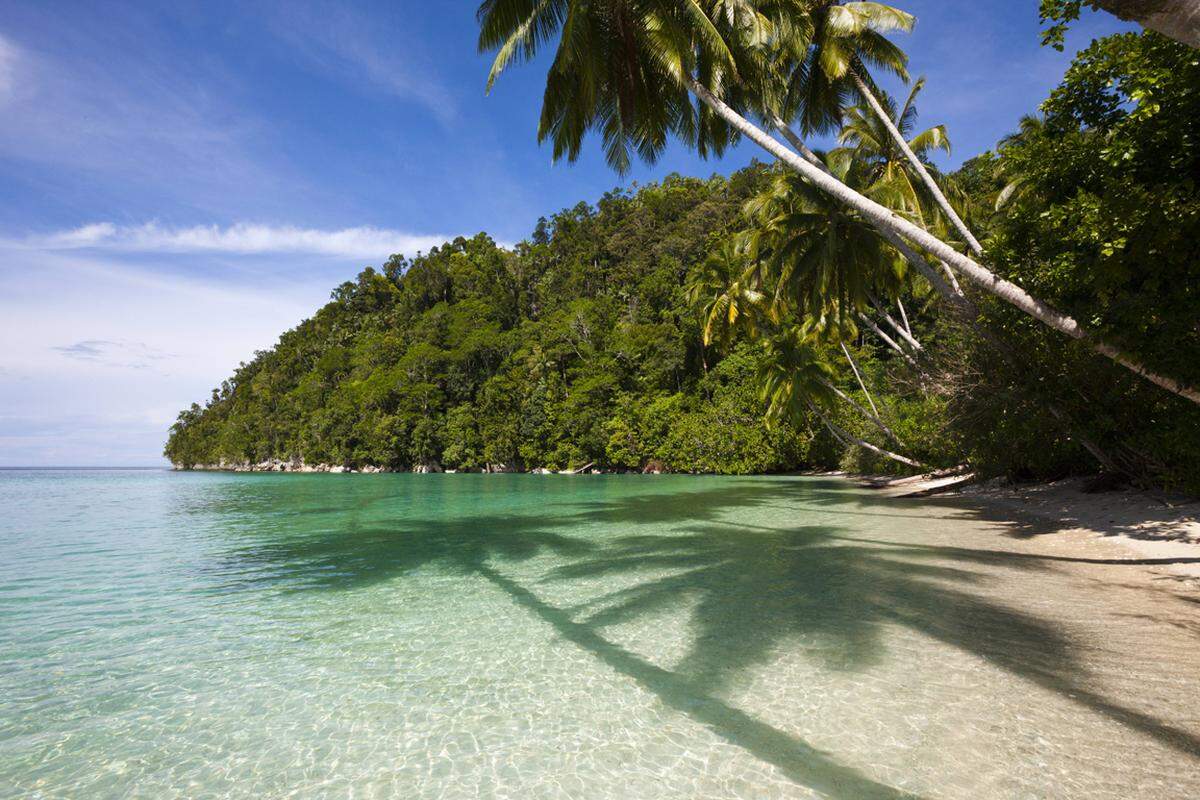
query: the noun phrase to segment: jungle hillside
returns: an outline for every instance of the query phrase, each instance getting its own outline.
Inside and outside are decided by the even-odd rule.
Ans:
[[[930,156],[952,147],[953,132],[918,115],[924,80],[913,79],[907,94],[891,98],[871,81],[853,91],[827,85],[834,111],[795,126],[829,134],[827,150],[810,150],[781,131],[812,169],[806,173],[772,158],[724,177],[671,176],[658,183],[621,188],[541,220],[526,240],[507,250],[482,232],[412,256],[397,255],[333,289],[330,301],[232,373],[207,399],[179,413],[164,454],[179,467],[253,465],[270,461],[408,470],[498,471],[581,468],[735,474],[834,468],[875,472],[917,472],[963,465],[981,474],[1032,480],[1102,472],[1141,485],[1200,491],[1200,409],[1189,397],[1200,376],[1200,52],[1149,31],[1102,38],[1078,54],[1060,86],[994,147],[948,175],[937,171]],[[1032,297],[1088,332],[1069,336],[1011,298]],[[876,206],[941,241],[891,233],[873,215]],[[1011,292],[986,291],[967,277],[982,262]],[[850,207],[825,191],[829,177],[875,205]]]

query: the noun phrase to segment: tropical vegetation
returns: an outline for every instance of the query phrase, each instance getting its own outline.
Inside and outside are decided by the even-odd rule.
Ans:
[[[553,46],[539,131],[558,157],[576,158],[594,131],[615,170],[657,157],[671,137],[714,156],[742,137],[760,146],[773,161],[710,180],[677,177],[558,213],[510,252],[480,234],[408,260],[399,256],[336,290],[332,302],[238,371],[210,400],[181,414],[166,449],[182,465],[281,458],[403,468],[438,464],[466,469],[597,467],[742,472],[819,467],[910,470],[968,464],[982,472],[1043,476],[1102,469],[1146,484],[1200,486],[1200,252],[1200,60],[1196,51],[1153,33],[1110,36],[1080,53],[1061,85],[1017,132],[952,175],[940,174],[929,156],[952,145],[946,127],[917,125],[922,79],[898,102],[881,90],[871,70],[908,78],[904,53],[884,34],[912,27],[912,16],[884,4],[759,0],[662,1],[489,0],[480,6],[481,48],[497,51],[489,83],[510,66]],[[829,134],[837,146],[823,153],[805,142],[813,134]]]

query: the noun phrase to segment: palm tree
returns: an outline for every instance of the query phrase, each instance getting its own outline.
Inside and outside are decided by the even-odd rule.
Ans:
[[[858,318],[916,369],[918,364],[864,313],[865,308],[878,302],[876,291],[897,298],[907,282],[903,263],[869,225],[792,172],[779,172],[760,193],[746,202],[743,214],[756,227],[745,235],[746,249],[759,266],[756,282],[774,296],[761,328],[775,327],[775,334],[767,336],[768,348],[788,364],[786,356],[798,350],[794,340],[840,342],[858,335],[850,320]],[[852,186],[866,180],[869,164],[855,157],[855,152],[843,149],[817,156],[829,172]],[[902,443],[880,416],[865,388],[870,410],[820,375],[810,377],[857,411],[902,448]],[[883,310],[881,314],[902,333],[907,333]],[[793,343],[786,349],[777,343]]]
[[[899,337],[919,352],[921,344],[883,308],[879,295],[896,300],[909,282],[905,264],[868,223],[793,172],[779,172],[764,190],[747,202],[743,212],[755,227],[748,238],[752,252],[770,272],[776,319],[790,313],[823,325],[829,320],[859,319],[912,366],[917,366],[910,355],[867,316],[868,309],[874,306]],[[871,194],[871,164],[858,158],[856,152],[840,148],[825,155],[813,154],[826,171],[841,181]]]
[[[672,134],[704,153],[720,154],[732,135],[727,126],[695,108],[678,74],[684,68],[716,84],[728,73],[735,70],[732,53],[710,19],[697,2],[674,3],[663,0],[624,2],[620,0],[484,0],[478,8],[480,51],[498,50],[488,78],[489,91],[499,74],[513,63],[531,58],[557,34],[559,39],[547,78],[537,139],[551,141],[554,158],[578,159],[586,133],[594,130],[600,132],[608,163],[620,174],[629,170],[633,152],[649,163],[655,161]]]
[[[919,461],[877,446],[848,432],[831,421],[822,407],[832,405],[835,397],[850,401],[858,410],[871,415],[832,384],[833,368],[817,354],[811,335],[794,326],[785,329],[764,341],[765,358],[759,371],[762,398],[768,403],[768,419],[799,418],[808,410],[818,417],[836,439],[850,446],[858,446],[911,467],[920,468],[924,466]],[[895,435],[875,417],[871,419],[896,441]]]
[[[790,61],[781,53],[769,59],[778,73],[777,82],[785,88],[782,94],[766,93],[758,114],[794,148],[795,152],[819,169],[825,170],[825,164],[784,119],[796,120],[804,133],[826,133],[843,125],[846,104],[854,92],[847,77],[833,78],[822,67],[825,51],[832,47],[836,56],[828,59],[836,63],[843,49],[834,25],[812,23],[809,29],[810,40],[799,48],[803,55]],[[940,262],[941,273],[894,231],[876,222],[871,222],[876,230],[894,248],[945,297],[953,304],[963,295],[952,270],[944,261]],[[857,46],[871,64],[908,82],[907,56],[889,40],[868,27],[857,34]],[[889,8],[902,24],[907,26],[912,21],[902,12]]]
[[[846,110],[844,122],[838,136],[839,144],[853,147],[858,157],[872,164],[872,183],[877,187],[876,196],[885,189],[894,195],[892,207],[909,215],[928,229],[934,229],[933,218],[940,209],[902,151],[895,144],[881,119],[861,106],[854,106]],[[915,82],[903,106],[898,108],[893,100],[885,94],[880,99],[888,118],[906,140],[909,149],[923,164],[931,151],[938,150],[950,153],[951,143],[944,125],[938,125],[913,134],[917,113],[915,102],[925,83],[923,76]]]
[[[629,169],[631,148],[647,161],[654,161],[672,133],[704,154],[719,153],[737,135],[744,136],[878,227],[930,253],[985,290],[1059,332],[1076,339],[1146,379],[1198,404],[1200,391],[1158,373],[1094,335],[1073,318],[1044,303],[909,220],[847,186],[779,142],[728,103],[753,108],[744,97],[764,94],[761,87],[771,76],[760,67],[763,55],[776,56],[770,37],[761,35],[768,24],[789,32],[809,29],[795,20],[809,20],[813,10],[798,0],[709,0],[713,8],[739,11],[714,18],[695,0],[484,0],[479,9],[481,50],[498,49],[490,80],[516,60],[530,58],[557,33],[559,41],[548,75],[538,139],[552,139],[555,157],[577,158],[589,130],[601,132],[609,164],[620,170]],[[690,103],[689,91],[703,104],[700,109]]]
[[[1000,211],[1011,204],[1029,197],[1033,186],[1033,176],[1027,173],[998,169],[998,175],[1007,181],[995,200],[995,210]],[[1039,115],[1026,115],[1021,118],[1018,131],[1003,138],[998,145],[998,150],[1001,151],[1041,137],[1046,134],[1046,119]]]
[[[892,6],[874,2],[850,2],[842,4],[829,4],[817,11],[815,50],[820,76],[810,75],[809,79],[842,86],[840,93],[857,95],[875,114],[885,131],[907,160],[931,196],[974,254],[982,255],[982,247],[953,208],[923,163],[911,149],[885,107],[876,96],[877,91],[866,68],[870,63],[906,78],[904,68],[906,56],[883,35],[891,31],[910,32],[916,20],[913,16]]]
[[[707,347],[715,342],[727,347],[738,330],[744,330],[752,336],[757,331],[757,319],[762,316],[765,297],[761,290],[761,281],[755,273],[748,255],[745,238],[734,235],[726,238],[701,264],[692,274],[686,290],[689,302],[700,310],[703,323],[703,344]]]
[[[895,296],[903,284],[907,272],[877,233],[854,210],[832,199],[797,173],[779,171],[760,193],[748,200],[742,212],[754,227],[748,239],[751,253],[769,270],[774,290],[774,305],[802,317],[845,319],[869,308],[871,295]],[[843,149],[817,155],[830,175],[847,185],[865,187],[868,178],[864,163],[851,151]]]
[[[687,285],[687,296],[690,303],[699,308],[703,322],[703,343],[706,347],[715,342],[726,349],[740,332],[750,340],[759,339],[768,342],[768,353],[772,352],[770,342],[779,340],[781,330],[799,332],[805,339],[814,341],[822,337],[841,339],[845,335],[854,335],[854,331],[831,326],[827,317],[806,320],[798,327],[794,325],[791,311],[768,307],[763,289],[765,280],[776,276],[764,275],[763,262],[750,259],[749,235],[734,234],[721,243],[693,273]],[[784,358],[779,363],[807,374],[807,379],[820,383],[822,399],[838,398],[851,406],[899,446],[904,445],[880,416],[868,392],[869,410],[822,375],[805,373],[810,364],[806,361],[799,365]],[[791,352],[776,349],[775,353]]]

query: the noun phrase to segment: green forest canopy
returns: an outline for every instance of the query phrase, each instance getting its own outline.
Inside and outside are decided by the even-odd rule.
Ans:
[[[397,256],[335,289],[331,302],[235,372],[208,401],[181,412],[165,448],[166,456],[181,466],[285,460],[404,469],[435,463],[458,469],[600,466],[639,469],[654,461],[675,471],[741,473],[816,467],[897,468],[834,434],[806,409],[769,421],[761,386],[778,349],[740,325],[709,347],[703,346],[704,309],[712,303],[714,254],[755,224],[742,209],[780,174],[773,165],[756,164],[727,178],[670,177],[658,184],[614,192],[541,221],[529,239],[507,252],[485,235],[455,241],[411,260]],[[1159,369],[1200,384],[1200,71],[1196,52],[1150,33],[1101,39],[1078,57],[1061,85],[1020,131],[952,176],[940,176],[983,241],[992,268],[1070,313]],[[834,385],[863,408],[872,403],[908,453],[931,467],[967,463],[985,473],[1041,477],[1097,469],[1084,439],[1131,476],[1157,484],[1196,488],[1200,478],[1200,415],[1194,407],[1101,360],[987,297],[975,297],[983,325],[1004,334],[1017,358],[1001,358],[915,282],[908,282],[899,296],[922,350],[902,355],[862,325],[848,353],[862,374],[861,385],[839,347],[820,344]],[[883,443],[876,425],[847,402],[825,408],[836,429]]]

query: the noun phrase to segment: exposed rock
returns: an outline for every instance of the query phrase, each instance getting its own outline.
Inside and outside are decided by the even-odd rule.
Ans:
[[[247,472],[269,472],[371,474],[379,474],[393,471],[385,467],[369,465],[357,469],[343,465],[332,465],[324,463],[308,464],[298,456],[287,460],[272,458],[255,463],[247,462],[232,462],[223,460],[215,464],[199,464],[187,465],[173,462],[172,469],[179,471],[206,471]],[[435,461],[432,468],[425,470],[413,470],[435,472],[441,470]]]

